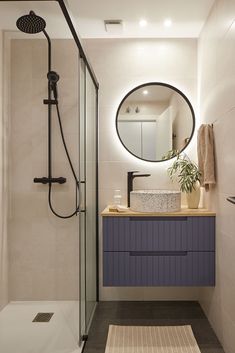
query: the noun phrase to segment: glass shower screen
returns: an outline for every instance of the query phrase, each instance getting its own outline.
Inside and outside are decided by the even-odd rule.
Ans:
[[[0,263],[1,268],[7,269],[8,280],[0,281],[0,352],[9,353],[64,353],[79,352],[81,343],[86,337],[97,299],[97,98],[98,90],[88,65],[79,41],[68,25],[67,21],[69,16],[63,1],[0,1],[0,56],[0,70],[5,73],[2,79],[4,99],[3,106],[4,162],[4,195],[3,220],[6,224],[4,233],[0,235],[0,244],[8,242],[8,251],[5,251]],[[48,177],[48,104],[42,104],[48,93],[48,43],[43,33],[27,34],[19,31],[16,26],[16,20],[21,16],[28,14],[31,10],[45,20],[47,32],[51,39],[51,69],[59,74],[59,79],[57,83],[58,103],[64,135],[79,183],[78,189],[72,175],[61,138],[60,125],[56,111],[56,105],[52,106],[51,132],[52,166],[53,177],[66,177],[65,184],[52,184],[52,201],[54,209],[61,215],[71,214],[79,203],[79,213],[70,219],[60,219],[53,214],[48,206],[48,185],[33,182],[34,177]]]

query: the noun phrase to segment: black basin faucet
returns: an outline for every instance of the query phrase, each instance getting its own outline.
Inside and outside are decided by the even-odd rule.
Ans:
[[[131,171],[127,173],[127,207],[130,207],[130,193],[133,189],[133,182],[134,178],[139,177],[147,177],[152,175],[150,174],[133,174],[136,173],[140,173],[137,171]]]

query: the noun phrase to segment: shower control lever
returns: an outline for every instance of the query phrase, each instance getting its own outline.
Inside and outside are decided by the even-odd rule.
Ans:
[[[57,105],[58,104],[58,100],[56,99],[44,99],[43,102],[45,105]]]
[[[40,183],[44,184],[55,183],[64,184],[66,182],[66,178],[62,177],[54,178],[43,177],[41,178],[34,178],[34,183]]]

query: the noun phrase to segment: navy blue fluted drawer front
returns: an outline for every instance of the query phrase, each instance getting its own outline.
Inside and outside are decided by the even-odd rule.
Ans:
[[[215,252],[174,252],[165,254],[161,252],[150,252],[146,253],[136,252],[104,252],[104,275],[103,282],[104,286],[214,286],[215,282]]]
[[[117,217],[103,217],[103,245],[104,251],[147,251],[151,250],[182,251],[215,251],[215,217],[203,216],[195,217]]]

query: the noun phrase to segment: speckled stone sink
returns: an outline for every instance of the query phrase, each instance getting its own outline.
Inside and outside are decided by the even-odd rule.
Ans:
[[[181,207],[181,191],[165,190],[138,190],[130,192],[130,210],[138,212],[147,212],[151,213],[158,212],[175,212],[180,211]]]

